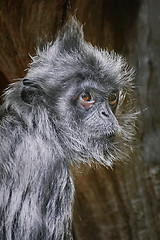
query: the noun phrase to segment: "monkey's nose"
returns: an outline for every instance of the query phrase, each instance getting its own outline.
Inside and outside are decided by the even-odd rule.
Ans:
[[[101,114],[104,116],[108,118],[109,116],[109,114],[103,111]]]

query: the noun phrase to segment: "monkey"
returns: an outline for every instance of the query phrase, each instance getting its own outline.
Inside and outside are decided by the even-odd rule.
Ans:
[[[3,96],[3,103],[0,108],[0,227],[0,240],[72,240],[72,218],[74,199],[74,185],[71,167],[82,163],[86,164],[97,163],[111,168],[115,162],[126,156],[135,132],[135,111],[133,102],[134,82],[134,70],[129,66],[124,58],[114,52],[99,48],[87,42],[84,38],[83,26],[73,16],[61,29],[54,41],[45,44],[43,49],[37,48],[37,54],[33,56],[25,77],[11,84],[6,90]]]

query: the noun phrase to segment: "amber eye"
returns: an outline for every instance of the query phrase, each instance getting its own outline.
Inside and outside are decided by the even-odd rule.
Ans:
[[[80,97],[83,101],[91,101],[92,99],[91,94],[89,92],[85,92],[81,94]]]
[[[84,110],[88,110],[89,109],[94,105],[95,101],[92,95],[88,92],[84,92],[82,93],[78,96],[75,96],[74,98],[78,107]]]
[[[109,104],[112,108],[113,107],[116,106],[118,99],[118,93],[111,93],[108,98]]]

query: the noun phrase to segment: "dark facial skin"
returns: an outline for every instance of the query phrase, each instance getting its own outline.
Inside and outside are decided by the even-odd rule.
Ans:
[[[101,90],[104,88],[95,88],[92,83],[92,87],[89,83],[87,86],[87,83],[85,87],[79,87],[71,99],[71,103],[74,117],[79,120],[79,121],[82,125],[84,129],[89,130],[91,135],[92,134],[96,136],[97,137],[103,135],[105,135],[110,136],[115,135],[116,129],[118,124],[115,116],[116,108],[118,103],[119,93],[117,90],[109,91],[111,92],[105,92]]]

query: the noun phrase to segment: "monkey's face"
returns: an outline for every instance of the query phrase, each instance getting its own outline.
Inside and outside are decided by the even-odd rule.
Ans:
[[[101,86],[94,83],[94,81],[90,81],[86,80],[74,88],[72,90],[72,94],[68,92],[64,98],[61,97],[58,106],[61,110],[59,114],[61,115],[61,120],[62,118],[66,121],[70,123],[69,125],[74,128],[79,130],[86,137],[98,139],[99,138],[104,138],[104,136],[110,140],[116,133],[118,129],[118,122],[115,116],[116,110],[118,104],[119,98],[119,89],[113,89],[108,86],[108,91]]]
[[[87,133],[89,130],[89,135],[90,135],[95,138],[100,138],[104,136],[108,138],[112,137],[115,135],[118,125],[117,119],[116,118],[114,114],[116,110],[116,107],[118,103],[119,94],[118,91],[112,91],[108,93],[107,92],[103,92],[99,89],[95,88],[92,86],[86,86],[86,88],[84,89],[78,89],[78,90],[74,95],[72,99],[71,103],[74,109],[75,117],[79,119],[79,124],[81,124],[82,131]]]

